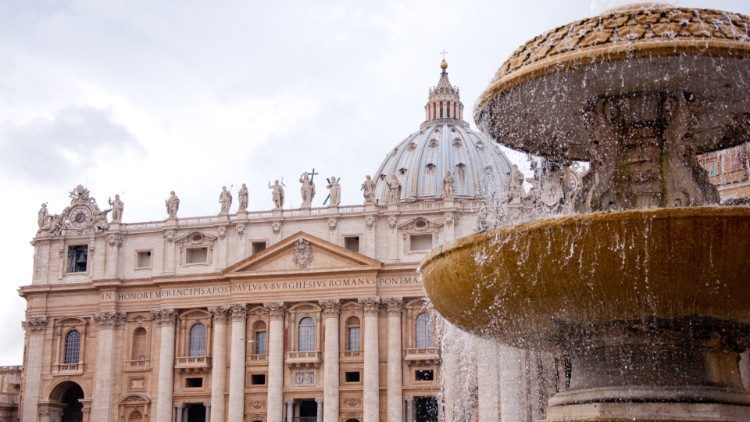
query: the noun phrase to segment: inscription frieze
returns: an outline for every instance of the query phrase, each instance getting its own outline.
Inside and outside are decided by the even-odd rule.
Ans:
[[[382,287],[403,286],[417,286],[421,284],[417,275],[412,276],[377,277],[359,277],[332,279],[281,281],[248,282],[229,285],[217,286],[206,285],[204,286],[165,288],[158,290],[145,289],[140,291],[112,292],[103,292],[100,300],[115,300],[123,302],[134,301],[150,301],[165,298],[196,297],[208,297],[234,294],[272,292],[299,291],[322,289],[347,288],[354,288],[372,286]]]

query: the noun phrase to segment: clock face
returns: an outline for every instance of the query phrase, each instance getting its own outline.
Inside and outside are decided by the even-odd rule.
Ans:
[[[87,207],[82,205],[78,205],[71,210],[69,214],[69,221],[71,226],[77,229],[80,229],[85,227],[90,223],[92,214],[90,209]]]

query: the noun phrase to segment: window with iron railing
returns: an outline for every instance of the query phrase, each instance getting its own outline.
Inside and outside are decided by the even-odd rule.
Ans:
[[[75,330],[71,330],[66,334],[65,341],[65,346],[63,360],[63,364],[74,364],[79,362],[80,358],[80,335],[79,331]]]
[[[206,327],[201,323],[196,323],[191,327],[189,335],[189,356],[206,356]]]

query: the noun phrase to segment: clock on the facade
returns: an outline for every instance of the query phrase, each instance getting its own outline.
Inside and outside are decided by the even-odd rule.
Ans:
[[[83,205],[78,205],[73,207],[69,213],[69,221],[71,226],[77,229],[81,229],[85,227],[90,223],[92,216],[92,212],[87,206]]]

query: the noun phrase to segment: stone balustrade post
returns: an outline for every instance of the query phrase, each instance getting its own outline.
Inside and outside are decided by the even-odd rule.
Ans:
[[[159,328],[160,332],[159,358],[157,391],[156,414],[156,420],[161,421],[170,421],[172,417],[175,350],[175,323],[176,311],[173,309],[159,309],[151,312]]]
[[[402,356],[401,317],[403,306],[401,299],[395,298],[390,298],[386,300],[388,320],[387,349],[387,422],[401,422],[403,417],[402,376]]]
[[[210,411],[207,412],[212,420],[224,422],[225,418],[225,399],[224,395],[226,387],[226,322],[229,309],[221,306],[209,308],[210,313],[213,315],[213,331],[212,354],[211,381],[211,394]]]
[[[339,351],[339,326],[340,304],[340,300],[325,300],[320,302],[323,309],[325,332],[324,361],[324,373],[323,377],[324,391],[323,402],[318,405],[318,413],[321,413],[322,404],[325,403],[325,408],[322,414],[324,422],[337,422],[339,419]]]
[[[235,304],[230,307],[232,317],[230,359],[230,372],[228,422],[242,422],[244,418],[245,362],[247,304]]]
[[[112,400],[113,396],[113,386],[116,378],[114,372],[115,364],[114,360],[116,336],[116,329],[124,322],[125,314],[111,311],[104,311],[94,314],[94,320],[98,326],[97,341],[97,348],[94,378],[93,382],[95,394],[91,404],[91,419],[96,420],[110,420],[114,419]]]
[[[263,304],[269,310],[268,353],[268,383],[267,406],[267,422],[282,422],[283,408],[284,403],[283,398],[284,353],[283,346],[284,324],[285,306],[280,302]]]
[[[375,297],[369,298],[362,298],[358,301],[364,306],[364,343],[363,406],[363,422],[379,422],[379,385],[378,324],[380,304],[379,298]]]
[[[40,398],[41,380],[41,370],[43,365],[44,351],[44,336],[47,326],[47,320],[46,316],[37,316],[35,317],[28,317],[23,325],[25,330],[27,339],[23,381],[23,403],[21,411],[21,420],[26,421],[33,421],[39,419],[39,414],[38,403]]]

